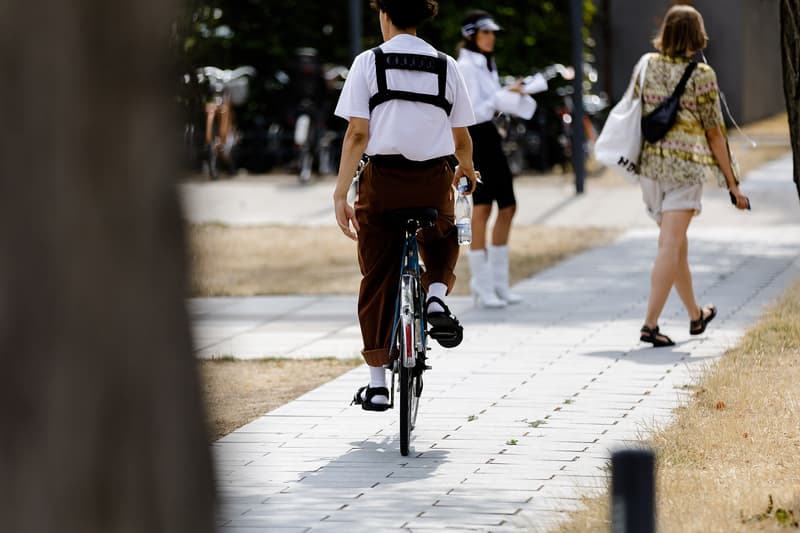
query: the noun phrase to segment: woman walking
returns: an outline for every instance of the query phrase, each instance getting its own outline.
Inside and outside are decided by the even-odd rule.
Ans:
[[[454,217],[453,186],[461,176],[467,176],[472,191],[476,178],[472,158],[472,145],[467,127],[475,122],[465,85],[454,59],[438,51],[416,35],[416,27],[436,14],[438,3],[432,0],[372,0],[372,7],[378,11],[384,44],[355,58],[334,114],[349,121],[343,144],[339,174],[333,198],[337,223],[344,234],[358,242],[358,260],[362,275],[358,301],[358,313],[363,341],[362,354],[369,368],[369,384],[356,391],[353,401],[367,411],[385,411],[389,405],[389,392],[386,384],[385,367],[390,361],[390,344],[404,235],[388,219],[389,212],[398,209],[419,207],[436,208],[438,215],[435,226],[421,230],[418,237],[420,252],[426,268],[421,280],[428,295],[426,309],[429,323],[436,317],[436,330],[461,341],[462,327],[444,302],[455,281],[454,271],[459,252]],[[360,188],[354,210],[347,202],[348,187],[364,152],[370,158],[360,177]],[[459,162],[455,170],[450,167],[449,159],[453,154]],[[438,339],[432,330],[430,338]]]
[[[480,304],[486,307],[503,307],[508,304],[519,303],[522,299],[509,291],[509,235],[516,207],[511,171],[501,145],[501,138],[492,120],[498,110],[530,118],[535,108],[534,100],[523,93],[522,84],[518,83],[506,89],[501,88],[493,54],[495,46],[495,32],[501,29],[488,12],[472,11],[463,18],[462,33],[463,39],[458,59],[470,95],[477,124],[470,126],[469,131],[473,141],[475,167],[480,172],[484,184],[473,193],[472,243],[468,255],[471,274],[470,289]],[[491,244],[487,244],[488,223],[493,203],[497,203],[498,213],[491,234]]]
[[[728,188],[738,209],[747,209],[748,201],[739,188],[729,151],[720,102],[720,94],[715,71],[705,63],[699,63],[691,72],[682,95],[675,124],[663,138],[653,143],[644,142],[640,162],[640,184],[647,211],[660,227],[657,254],[651,275],[651,286],[645,320],[640,332],[640,339],[657,347],[674,345],[673,341],[659,330],[658,321],[670,291],[674,286],[686,309],[690,322],[689,331],[692,336],[702,334],[718,312],[714,305],[699,306],[695,298],[688,260],[687,230],[693,217],[700,213],[703,182],[710,177],[716,178],[720,185]],[[668,10],[653,45],[659,51],[648,58],[642,90],[643,115],[648,114],[672,93],[695,55],[705,49],[708,38],[702,17],[696,9],[687,5],[676,5]],[[634,96],[638,97],[641,92],[637,83]]]

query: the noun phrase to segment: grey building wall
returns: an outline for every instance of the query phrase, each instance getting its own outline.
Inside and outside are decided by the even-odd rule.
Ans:
[[[696,0],[692,3],[703,15],[710,42],[705,52],[707,60],[717,73],[721,89],[737,122],[749,122],[781,112],[785,109],[782,85],[780,47],[779,0]],[[668,0],[604,0],[600,6],[602,12],[598,22],[607,26],[597,31],[600,42],[598,52],[600,72],[606,74],[605,86],[613,101],[617,101],[627,87],[633,66],[642,54],[653,50],[651,41],[657,32],[663,15],[673,2]]]

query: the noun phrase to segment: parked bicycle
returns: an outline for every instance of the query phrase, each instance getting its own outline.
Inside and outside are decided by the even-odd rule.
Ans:
[[[198,82],[207,84],[211,94],[210,100],[205,103],[205,161],[204,165],[211,180],[218,179],[220,160],[225,165],[230,173],[235,174],[237,167],[234,152],[239,137],[236,127],[234,112],[234,106],[243,104],[247,98],[249,83],[249,78],[255,75],[255,68],[248,66],[243,66],[233,70],[225,70],[210,66],[201,68],[197,70]]]
[[[574,97],[571,83],[575,75],[574,68],[560,64],[553,64],[544,68],[539,74],[548,84],[552,83],[547,92],[537,96],[538,108],[533,118],[527,121],[515,117],[501,116],[496,119],[496,124],[503,137],[503,147],[513,173],[517,174],[527,168],[546,171],[556,164],[567,170],[571,164]],[[603,168],[591,159],[593,144],[608,108],[608,98],[603,94],[597,94],[591,88],[596,84],[598,74],[592,65],[585,63],[584,68],[586,92],[583,96],[584,117],[583,124],[586,142],[584,149],[587,159],[587,168],[591,174]],[[507,77],[504,82],[511,85],[516,79]]]

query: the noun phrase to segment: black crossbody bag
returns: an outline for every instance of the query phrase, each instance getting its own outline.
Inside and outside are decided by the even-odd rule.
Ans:
[[[642,117],[641,122],[641,128],[643,136],[650,144],[655,143],[664,137],[673,126],[676,120],[680,104],[680,99],[684,91],[689,78],[698,63],[692,60],[687,66],[681,79],[672,94],[662,102],[650,113]]]

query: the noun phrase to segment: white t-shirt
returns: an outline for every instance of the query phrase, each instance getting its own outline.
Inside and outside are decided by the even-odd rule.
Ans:
[[[335,110],[336,115],[348,120],[352,117],[370,120],[368,145],[365,152],[369,155],[392,155],[399,154],[411,160],[421,161],[454,154],[455,147],[451,129],[455,127],[465,127],[476,123],[463,77],[454,59],[448,56],[445,98],[453,105],[449,118],[444,110],[431,104],[394,99],[377,106],[370,116],[369,99],[378,92],[374,54],[369,50],[356,57],[350,70]],[[416,93],[438,94],[438,78],[436,74],[424,72],[393,69],[386,69],[387,89],[409,91]],[[394,37],[380,46],[385,53],[409,53],[436,56],[437,50],[418,37],[403,34]]]
[[[458,65],[463,75],[473,106],[476,119],[478,123],[490,121],[498,111],[515,115],[528,119],[533,116],[536,104],[531,97],[506,90],[501,88],[498,74],[496,69],[489,71],[487,64],[487,59],[483,54],[462,48],[458,58]]]

